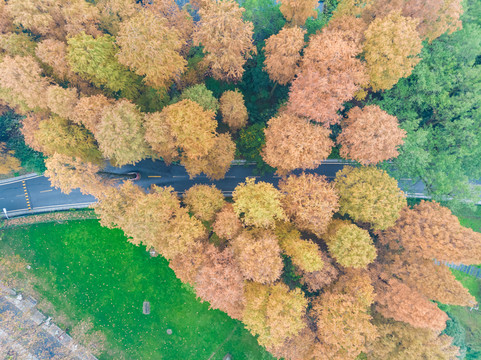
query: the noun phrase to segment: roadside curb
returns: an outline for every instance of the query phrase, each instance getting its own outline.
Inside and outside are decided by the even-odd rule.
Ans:
[[[36,173],[30,173],[28,174],[27,174],[16,177],[5,179],[0,180],[0,185],[2,184],[6,184],[19,181],[36,177],[42,175],[40,175]]]

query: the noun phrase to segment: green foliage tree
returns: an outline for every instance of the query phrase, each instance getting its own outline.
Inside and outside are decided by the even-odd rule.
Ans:
[[[81,33],[68,39],[67,59],[72,70],[93,83],[95,86],[104,86],[115,92],[122,91],[130,96],[136,95],[136,76],[125,67],[119,63],[116,57],[119,49],[115,42],[115,38],[106,34],[96,38],[85,33]]]
[[[469,180],[481,178],[481,129],[478,121],[480,114],[479,106],[481,90],[481,75],[479,59],[481,52],[481,26],[469,20],[467,11],[463,17],[464,25],[463,29],[450,35],[444,35],[425,47],[421,53],[422,60],[415,68],[409,78],[403,79],[392,89],[383,94],[379,104],[384,110],[397,117],[402,128],[407,131],[405,143],[400,149],[400,154],[389,168],[396,178],[409,178],[423,181],[427,194],[437,201],[449,200],[449,206],[455,211],[467,206],[466,199],[473,200],[478,199],[479,191],[468,184]]]
[[[182,93],[180,97],[182,99],[188,99],[193,101],[197,103],[203,107],[206,111],[210,110],[216,113],[219,107],[219,102],[213,95],[212,91],[207,89],[204,83],[200,84],[194,85],[185,89]]]

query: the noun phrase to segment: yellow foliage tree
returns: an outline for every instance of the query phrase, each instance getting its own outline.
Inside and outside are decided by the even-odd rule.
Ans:
[[[103,111],[102,118],[96,129],[96,139],[99,143],[99,147],[103,155],[111,160],[117,166],[121,166],[127,164],[132,164],[141,160],[150,155],[150,150],[144,139],[145,130],[143,126],[144,117],[137,106],[127,100],[123,99],[112,106],[108,107]]]
[[[360,228],[354,224],[341,220],[333,220],[330,225],[324,237],[327,244],[330,255],[342,266],[356,268],[366,268],[377,256],[376,248],[374,247],[373,242],[369,234],[366,230]]]
[[[216,213],[224,206],[224,196],[221,190],[220,190],[213,185],[209,186],[209,185],[196,184],[188,189],[184,194],[183,201],[194,215],[201,220],[208,221],[214,220]]]
[[[290,257],[294,265],[296,265],[302,272],[310,272],[319,271],[324,267],[324,262],[322,258],[322,254],[318,246],[310,240],[305,240],[301,239],[301,233],[287,223],[286,223],[276,225],[275,233],[279,240],[279,243],[284,254]]]
[[[149,10],[143,9],[134,16],[121,23],[116,42],[120,46],[120,50],[117,56],[120,63],[131,68],[139,75],[145,75],[144,79],[145,83],[156,88],[163,88],[167,87],[173,78],[179,75],[184,71],[187,64],[186,60],[179,54],[182,44],[179,32],[169,26],[166,18],[157,16]]]
[[[220,111],[222,115],[222,121],[227,124],[232,131],[236,131],[245,126],[247,123],[248,116],[247,109],[244,104],[244,99],[242,93],[237,89],[234,91],[225,91],[222,95],[220,99]]]
[[[51,85],[47,87],[46,95],[47,99],[47,105],[50,110],[61,117],[71,119],[74,117],[75,107],[78,101],[78,94],[76,88],[69,88],[65,89],[57,85]]]
[[[416,28],[419,21],[411,18],[402,16],[399,11],[393,12],[383,18],[376,18],[369,26],[365,34],[365,41],[363,50],[368,70],[370,84],[374,91],[390,89],[397,83],[399,79],[410,75],[414,67],[420,60],[418,55],[422,48],[422,43]]]
[[[306,323],[304,319],[308,301],[299,289],[289,290],[288,286],[282,283],[278,283],[274,285],[264,285],[252,282],[248,282],[245,287],[246,304],[242,320],[245,324],[247,329],[253,334],[258,336],[258,342],[264,346],[272,346],[281,345],[285,340],[298,334],[306,327]]]
[[[284,220],[286,217],[281,205],[282,195],[272,184],[264,182],[255,183],[255,178],[247,178],[245,182],[238,185],[232,194],[234,202],[234,210],[238,216],[240,216],[245,225],[267,228],[273,228],[276,220]]]
[[[265,69],[268,74],[270,79],[277,82],[282,85],[286,85],[294,79],[294,77],[298,70],[298,65],[301,59],[300,52],[304,46],[304,36],[307,31],[296,26],[289,28],[284,28],[277,34],[272,35],[267,39],[265,41]]]
[[[16,158],[14,156],[14,151],[12,150],[8,150],[6,149],[6,145],[4,142],[0,142],[0,174],[7,174],[11,172],[12,171],[16,171],[20,169],[20,161]]]
[[[241,79],[244,71],[243,66],[252,53],[256,53],[256,48],[253,44],[253,23],[242,21],[242,14],[244,10],[235,0],[207,0],[199,11],[200,20],[193,36],[194,45],[202,45],[205,53],[205,61],[209,64],[212,74],[215,79],[230,81],[237,81]]]
[[[388,228],[394,225],[395,221],[399,218],[402,208],[406,206],[407,202],[404,194],[399,188],[396,180],[388,175],[385,171],[372,167],[365,167],[355,168],[347,166],[336,174],[335,186],[340,197],[340,213],[349,215],[353,220],[357,221],[370,223],[373,230],[380,230]]]

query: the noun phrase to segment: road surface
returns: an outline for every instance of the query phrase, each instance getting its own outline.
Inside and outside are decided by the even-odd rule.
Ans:
[[[26,177],[14,178],[0,181],[0,212],[5,207],[9,216],[16,216],[31,213],[37,213],[63,209],[82,208],[87,207],[97,200],[92,196],[81,194],[79,190],[74,190],[68,195],[64,194],[58,189],[53,188],[47,178],[43,176],[33,174]],[[172,186],[180,195],[186,190],[195,184],[215,184],[226,196],[230,196],[237,185],[242,182],[248,177],[254,177],[259,181],[265,181],[277,185],[280,177],[273,174],[268,174],[261,176],[254,174],[254,165],[232,165],[224,179],[213,181],[209,179],[203,174],[190,179],[183,166],[177,165],[166,166],[162,161],[144,160],[135,165],[129,165],[119,168],[107,167],[106,171],[122,174],[134,171],[140,173],[141,178],[135,182],[147,190],[152,184],[160,186]],[[326,176],[328,180],[334,179],[336,173],[349,163],[345,161],[329,160],[322,163],[317,169],[305,172],[314,173]],[[424,185],[420,182],[415,184],[409,179],[399,180],[400,187],[412,197],[426,198],[423,192]],[[3,211],[1,217],[5,217]]]

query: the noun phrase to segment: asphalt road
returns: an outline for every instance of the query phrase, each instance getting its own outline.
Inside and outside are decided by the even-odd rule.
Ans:
[[[25,178],[16,178],[0,181],[0,211],[5,207],[9,216],[16,216],[28,213],[36,213],[62,209],[81,208],[86,207],[95,201],[95,197],[81,194],[79,190],[74,190],[68,195],[64,194],[58,189],[52,188],[49,181],[45,176],[33,175]],[[270,174],[259,176],[254,173],[254,165],[232,165],[224,179],[213,181],[209,179],[203,174],[190,179],[183,166],[175,165],[167,166],[161,161],[144,160],[135,165],[129,165],[119,168],[107,167],[106,171],[122,174],[134,171],[140,173],[140,179],[135,182],[146,189],[153,184],[161,186],[172,186],[180,195],[187,189],[196,184],[215,184],[227,196],[231,195],[236,186],[248,177],[255,177],[257,181],[264,181],[277,185],[280,177]],[[328,160],[316,169],[308,172],[326,176],[330,180],[334,179],[336,172],[340,170],[348,163],[344,161]],[[425,197],[422,183],[415,184],[409,179],[399,180],[400,187],[412,197]]]

